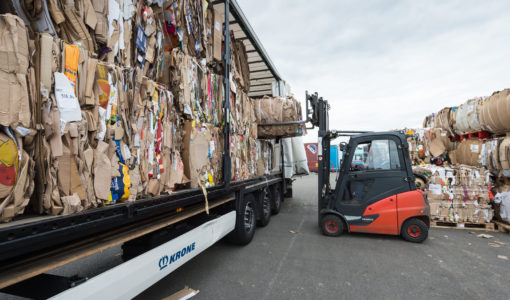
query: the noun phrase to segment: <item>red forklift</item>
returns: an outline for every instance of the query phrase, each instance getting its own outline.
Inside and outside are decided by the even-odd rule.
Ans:
[[[318,136],[318,218],[322,233],[327,236],[340,236],[344,231],[379,234],[400,235],[407,241],[420,243],[427,239],[430,224],[430,207],[425,193],[417,189],[409,155],[408,144],[404,132],[370,132],[329,130],[329,103],[316,93],[311,95],[306,92],[306,120],[319,129]],[[342,136],[350,137],[349,142],[339,143],[343,158],[334,189],[330,186],[330,149],[331,141]],[[354,154],[364,150],[363,161],[353,163]]]

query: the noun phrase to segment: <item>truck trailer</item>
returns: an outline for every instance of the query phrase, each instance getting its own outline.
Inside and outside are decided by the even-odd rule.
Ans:
[[[270,141],[275,155],[271,168],[261,176],[248,179],[233,180],[231,172],[233,162],[230,156],[231,119],[227,117],[222,120],[224,145],[222,161],[223,180],[219,184],[178,190],[168,194],[100,207],[66,215],[56,215],[22,216],[0,225],[0,292],[32,298],[75,299],[122,299],[134,297],[224,237],[235,244],[244,245],[249,244],[255,233],[256,226],[264,226],[269,223],[271,216],[278,213],[286,192],[291,194],[290,180],[284,178],[283,169],[284,148],[280,146],[282,138],[276,137]],[[221,58],[224,91],[222,108],[224,116],[228,116],[231,109],[231,93],[234,75],[231,71],[231,38],[242,42],[246,49],[250,86],[249,97],[256,98],[266,95],[279,96],[285,83],[235,0],[203,1],[220,13],[219,18],[214,20],[216,29],[222,29],[223,47]],[[91,278],[74,276],[66,277],[47,274],[51,270],[119,245],[123,248],[123,263]],[[49,19],[48,1],[43,1],[42,11],[39,16],[29,16],[19,1],[11,0],[1,4],[2,13],[9,12],[28,20],[32,26],[47,32],[58,32],[50,22],[44,23],[44,18]],[[304,124],[298,120],[292,124]]]

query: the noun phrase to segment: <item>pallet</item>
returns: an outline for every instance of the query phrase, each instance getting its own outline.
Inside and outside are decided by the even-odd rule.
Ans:
[[[494,223],[473,223],[455,222],[435,221],[431,221],[431,227],[438,228],[464,229],[471,230],[496,231]]]
[[[477,132],[473,132],[465,134],[460,135],[460,141],[468,139],[478,139],[489,138],[493,135],[489,132],[485,131],[475,131]]]
[[[510,224],[506,224],[498,221],[495,222],[497,230],[497,231],[502,232],[504,232],[510,234]]]

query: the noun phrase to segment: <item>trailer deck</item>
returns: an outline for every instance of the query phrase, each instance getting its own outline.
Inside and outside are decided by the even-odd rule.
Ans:
[[[145,199],[130,203],[117,204],[112,206],[89,210],[76,214],[66,216],[42,218],[36,218],[32,223],[21,219],[20,224],[12,223],[0,229],[0,247],[2,254],[0,261],[4,262],[16,258],[30,258],[47,249],[103,233],[114,231],[120,228],[179,210],[200,203],[204,206],[205,200],[202,190],[198,189],[192,189],[168,195]],[[264,177],[238,182],[233,182],[228,186],[221,185],[207,189],[207,197],[210,202],[226,196],[230,196],[248,187],[255,188],[261,185],[272,184],[284,181],[279,175],[270,175]]]

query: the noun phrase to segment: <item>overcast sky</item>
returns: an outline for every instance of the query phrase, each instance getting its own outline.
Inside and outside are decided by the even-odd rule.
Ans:
[[[421,125],[425,116],[446,106],[458,105],[470,98],[478,96],[489,96],[495,91],[510,87],[510,1],[472,1],[468,0],[448,1],[393,1],[389,0],[371,1],[317,0],[237,0],[282,77],[291,85],[294,94],[303,102],[305,90],[316,91],[331,103],[330,128],[342,130],[387,130],[406,127],[417,127]],[[315,134],[306,139],[316,140]]]

